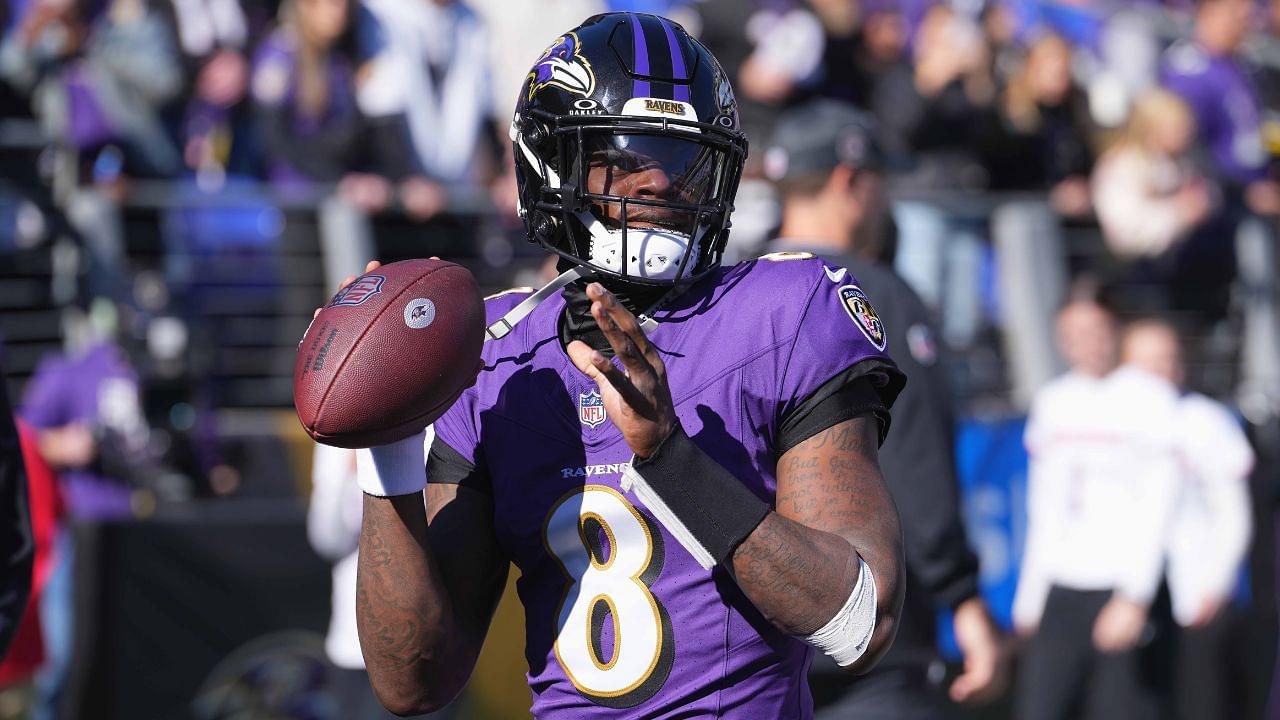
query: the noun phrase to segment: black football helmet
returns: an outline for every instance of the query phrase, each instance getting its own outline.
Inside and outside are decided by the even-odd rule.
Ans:
[[[521,214],[530,239],[598,276],[654,287],[691,283],[719,265],[728,234],[733,203],[747,152],[747,141],[739,126],[736,101],[728,78],[713,55],[678,24],[659,16],[631,13],[609,13],[595,16],[558,38],[535,63],[522,87],[511,129]]]

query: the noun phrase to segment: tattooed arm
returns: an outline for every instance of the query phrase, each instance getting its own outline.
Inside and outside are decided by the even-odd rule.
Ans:
[[[898,515],[879,470],[877,458],[877,422],[874,417],[860,416],[826,429],[786,452],[778,463],[776,507],[737,548],[731,562],[739,586],[766,618],[790,635],[805,636],[817,631],[840,610],[858,581],[859,555],[873,571],[878,599],[876,626],[866,653],[846,669],[857,674],[869,670],[894,640],[905,587],[902,536]]]
[[[426,713],[444,706],[462,689],[474,666],[506,578],[508,565],[493,536],[491,501],[481,492],[448,484],[430,484],[423,495],[416,494],[384,498],[365,495],[359,553],[357,589],[357,618],[360,640],[370,680],[381,703],[399,715]]]

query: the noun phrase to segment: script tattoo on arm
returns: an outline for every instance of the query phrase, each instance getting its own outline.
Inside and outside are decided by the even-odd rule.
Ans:
[[[790,635],[810,635],[827,623],[844,605],[859,577],[858,555],[871,567],[878,591],[877,625],[867,652],[848,669],[859,673],[870,669],[892,642],[904,592],[902,535],[898,515],[880,472],[877,457],[877,427],[874,418],[858,417],[824,430],[785,453],[778,463],[776,507],[736,549],[732,564],[739,585],[765,617]]]
[[[470,675],[506,577],[507,566],[494,541],[486,497],[451,485],[430,485],[426,492],[427,502],[418,494],[386,498],[365,495],[359,553],[357,580],[357,624],[369,678],[380,701],[396,714],[418,714],[444,707],[461,689]]]

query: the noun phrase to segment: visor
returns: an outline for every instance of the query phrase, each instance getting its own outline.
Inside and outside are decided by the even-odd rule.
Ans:
[[[577,164],[583,196],[592,204],[595,214],[606,227],[617,229],[623,226],[662,228],[690,237],[696,235],[699,224],[707,222],[706,208],[720,193],[727,158],[724,152],[701,142],[693,135],[688,138],[639,133],[623,133],[604,131],[587,131],[582,134],[582,162]]]

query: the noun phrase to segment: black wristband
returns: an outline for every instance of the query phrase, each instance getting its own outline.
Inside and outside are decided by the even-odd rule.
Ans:
[[[705,567],[728,562],[737,546],[756,528],[771,508],[753,493],[735,476],[703,451],[678,423],[648,458],[636,460],[627,472],[633,490],[655,516]]]

